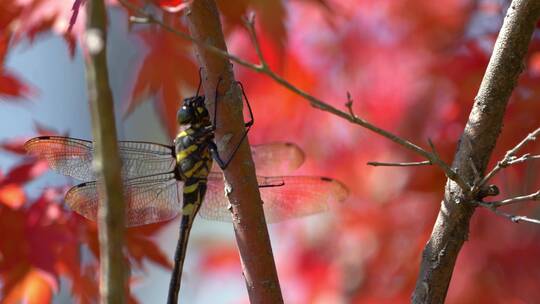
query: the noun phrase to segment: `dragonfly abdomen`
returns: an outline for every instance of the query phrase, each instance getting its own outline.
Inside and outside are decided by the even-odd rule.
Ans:
[[[183,195],[183,203],[182,216],[194,216],[197,212],[203,201],[207,188],[207,180],[200,178],[189,178],[184,182]]]

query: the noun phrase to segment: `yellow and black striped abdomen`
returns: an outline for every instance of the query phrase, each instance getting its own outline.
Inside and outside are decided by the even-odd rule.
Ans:
[[[189,217],[194,216],[203,202],[206,189],[207,178],[212,166],[213,161],[208,148],[208,141],[211,140],[211,133],[201,128],[195,128],[191,127],[179,133],[176,139],[176,154],[177,172],[180,179],[184,182],[183,193],[183,209],[182,214]]]
[[[207,187],[207,180],[205,179],[190,178],[184,182],[183,195],[183,203],[182,214],[189,217],[194,216],[203,202]]]

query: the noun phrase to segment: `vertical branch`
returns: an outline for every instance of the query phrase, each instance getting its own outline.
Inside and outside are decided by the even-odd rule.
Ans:
[[[514,0],[509,8],[476,98],[456,153],[453,166],[464,179],[471,184],[475,181],[475,171],[483,175],[501,129],[502,121],[509,98],[523,67],[523,58],[526,53],[537,20],[540,15],[540,1],[532,0]],[[423,252],[420,271],[412,298],[413,303],[444,303],[457,256],[468,235],[470,219],[474,213],[473,200],[479,199],[466,194],[455,182],[448,180],[440,211],[430,238]]]
[[[249,297],[251,303],[283,303],[282,297],[265,220],[253,163],[247,137],[240,146],[230,164],[224,173],[227,184],[226,192],[229,199],[236,239],[240,254]],[[198,59],[205,73],[205,77],[203,83],[210,112],[213,113],[213,109],[217,82],[221,78],[219,93],[216,127],[216,137],[221,155],[228,159],[241,138],[241,134],[245,130],[242,113],[242,98],[238,87],[235,82],[231,64],[228,59],[211,51],[200,43],[209,44],[226,52],[226,47],[215,0],[194,0],[188,13],[188,23],[191,34],[195,41],[202,42],[196,44]]]
[[[125,303],[126,289],[127,285],[123,254],[124,212],[121,172],[121,164],[118,154],[112,92],[109,86],[106,52],[107,34],[106,23],[107,18],[104,0],[91,0],[88,4],[88,13],[89,19],[85,42],[87,51],[86,62],[86,75],[92,119],[92,129],[94,140],[94,165],[99,177],[101,198],[98,213],[98,221],[100,249],[100,285],[101,303]]]

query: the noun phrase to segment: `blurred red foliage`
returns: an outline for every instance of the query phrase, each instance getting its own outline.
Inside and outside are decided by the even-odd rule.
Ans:
[[[353,94],[355,113],[422,146],[431,138],[443,158],[450,162],[479,85],[506,8],[493,1],[483,3],[454,0],[432,1],[321,1],[277,1],[245,0],[232,2],[221,0],[220,5],[230,53],[256,62],[256,55],[240,19],[250,10],[256,11],[263,51],[272,68],[298,87],[339,107],[344,107],[347,90]],[[256,124],[249,136],[252,144],[279,140],[293,141],[303,147],[309,160],[302,170],[324,174],[345,181],[353,193],[347,203],[337,207],[331,220],[325,219],[316,225],[286,224],[277,227],[274,242],[280,243],[276,258],[286,302],[295,303],[408,303],[415,283],[422,249],[430,234],[444,189],[445,177],[437,168],[375,168],[364,165],[368,161],[413,161],[419,158],[390,142],[324,112],[311,108],[308,103],[268,78],[242,68],[236,68],[237,78],[244,84],[256,117]],[[96,297],[96,261],[83,267],[77,255],[83,244],[97,255],[95,228],[61,208],[60,189],[47,189],[36,199],[28,199],[23,186],[44,172],[41,164],[26,159],[2,177],[0,184],[0,278],[4,300],[13,302],[38,296],[46,303],[56,291],[60,275],[75,283],[72,289],[75,298],[87,303]],[[528,303],[540,298],[538,256],[540,252],[540,231],[538,227],[524,224],[516,225],[485,210],[479,210],[473,219],[470,236],[459,257],[449,291],[447,303]],[[179,100],[194,91],[197,79],[197,67],[188,42],[158,28],[138,25],[131,33],[139,36],[147,49],[139,71],[126,86],[133,87],[132,98],[124,104],[128,114],[147,94],[155,98],[158,111],[171,137],[176,131],[175,111]],[[82,21],[78,20],[73,33],[67,34],[72,3],[62,1],[45,11],[48,0],[32,0],[28,6],[18,5],[24,1],[0,2],[0,25],[7,30],[2,32],[2,60],[13,45],[47,30],[53,30],[74,42],[83,32]],[[540,40],[537,34],[532,41],[524,72],[509,105],[502,134],[493,157],[493,163],[532,130],[540,126],[539,65]],[[501,187],[503,197],[533,192],[540,186],[538,164],[531,163],[506,170],[495,182]],[[144,258],[168,268],[169,261],[150,238],[160,227],[153,226],[132,232],[128,238],[129,253],[135,267],[141,267]],[[232,245],[223,244],[202,253],[199,270],[208,276],[240,267]],[[0,95],[23,96],[28,86],[1,68],[0,73]],[[166,22],[185,32],[184,24],[177,14],[162,13]],[[513,208],[512,212],[540,216],[540,210],[532,204]],[[15,140],[3,144],[3,150],[20,153]],[[540,142],[535,142],[526,151],[540,151]],[[174,1],[157,1],[164,6],[182,4]]]
[[[96,225],[63,207],[63,196],[66,187],[48,187],[41,189],[38,198],[32,199],[26,194],[25,187],[48,170],[46,162],[27,157],[0,177],[0,279],[2,303],[50,303],[54,293],[58,292],[60,278],[68,279],[71,283],[71,295],[80,303],[95,303],[99,299],[97,278],[99,249]],[[169,259],[156,244],[153,238],[165,225],[159,224],[129,230],[126,237],[127,256],[135,270],[144,270],[143,262],[148,261],[166,268],[172,267]],[[0,149],[17,154],[22,154],[24,139],[15,139],[0,143]],[[35,129],[39,135],[57,134],[38,125]],[[88,250],[92,253],[92,260],[83,262],[81,256]],[[136,301],[133,297],[129,297],[131,303]]]

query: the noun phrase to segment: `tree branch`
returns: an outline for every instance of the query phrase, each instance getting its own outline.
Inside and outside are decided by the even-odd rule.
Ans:
[[[497,215],[508,219],[515,223],[524,222],[526,222],[536,224],[540,224],[540,220],[527,217],[528,216],[515,215],[504,212],[498,209],[490,203],[484,202],[477,202],[480,206],[484,207],[495,213]]]
[[[478,175],[484,172],[501,130],[502,121],[509,98],[523,66],[522,62],[527,50],[537,20],[540,15],[540,2],[532,0],[514,0],[511,4],[496,42],[495,47],[463,133],[452,166],[467,183],[472,183]],[[475,199],[452,181],[448,179],[440,211],[429,240],[423,252],[419,275],[412,298],[412,303],[444,303],[457,256],[464,242],[468,237],[470,219],[474,213]]]
[[[227,186],[226,193],[229,199],[236,239],[240,254],[249,297],[251,303],[283,303],[280,287],[274,261],[253,163],[247,136],[233,156],[231,163],[224,172]],[[242,95],[234,79],[232,68],[227,56],[215,56],[221,54],[228,54],[216,5],[213,0],[194,0],[187,15],[189,29],[193,38],[188,38],[196,43],[197,57],[206,75],[203,82],[206,95],[207,105],[212,113],[215,106],[212,101],[219,102],[216,123],[216,137],[221,155],[231,156],[245,129],[242,111]],[[219,94],[220,99],[216,100],[215,93]],[[220,87],[215,90],[220,78]],[[238,135],[231,138],[231,134]]]
[[[259,64],[253,64],[205,42],[198,41],[192,37],[164,23],[142,9],[135,6],[125,0],[118,0],[122,5],[145,18],[135,17],[147,23],[157,24],[164,29],[182,38],[194,42],[199,46],[217,55],[224,57],[245,67],[252,70],[266,75],[284,87],[298,95],[309,101],[312,107],[328,112],[380,135],[425,158],[442,169],[447,177],[455,182],[468,192],[471,187],[449,166],[435,154],[431,153],[416,145],[404,139],[374,125],[365,120],[360,118],[353,113],[351,99],[346,103],[347,111],[342,111],[298,88],[271,70],[267,64],[260,50],[260,45],[254,27],[254,19],[253,15],[247,19],[245,23],[253,43],[260,62]]]
[[[540,160],[540,155],[531,155],[527,153],[518,158],[515,159],[508,162],[508,165],[512,165],[525,162],[531,160]]]
[[[525,201],[536,201],[540,200],[540,189],[539,191],[526,195],[514,197],[506,199],[499,201],[485,202],[496,208],[503,206],[509,205]]]
[[[123,250],[124,222],[125,213],[124,208],[121,173],[121,163],[118,153],[112,94],[109,84],[106,52],[107,34],[106,23],[107,19],[105,5],[103,0],[93,0],[88,2],[88,12],[89,20],[86,33],[85,45],[88,53],[86,57],[86,75],[92,119],[92,131],[94,139],[94,166],[99,176],[99,190],[101,198],[98,213],[98,224],[100,248],[100,287],[101,303],[125,303],[125,297],[127,293],[127,274],[124,262]]]
[[[518,151],[529,142],[535,140],[540,134],[540,128],[539,128],[529,134],[520,142],[516,146],[511,149],[507,151],[503,159],[499,161],[495,167],[487,174],[484,177],[475,187],[476,188],[472,190],[478,189],[486,183],[500,171],[510,165],[527,161],[533,159],[539,159],[540,155],[530,156],[528,153],[518,158],[515,156]]]
[[[411,162],[368,162],[367,165],[376,166],[398,166],[402,167],[419,166],[432,165],[432,163],[428,160],[429,161]]]

